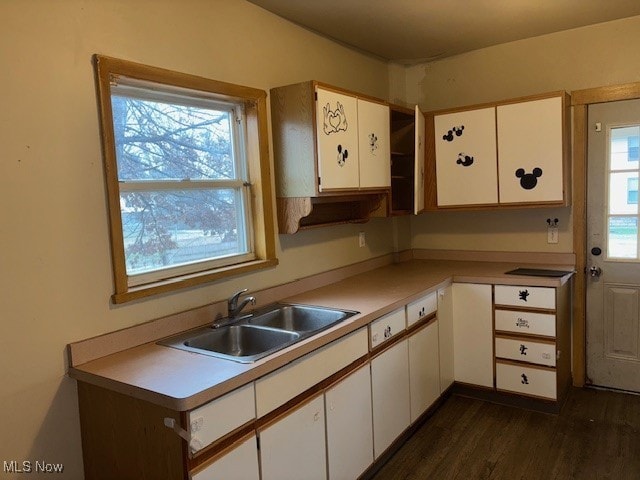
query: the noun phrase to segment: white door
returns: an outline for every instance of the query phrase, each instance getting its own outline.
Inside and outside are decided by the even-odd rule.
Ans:
[[[358,114],[359,158],[359,185],[361,189],[370,188],[389,188],[391,184],[390,145],[390,113],[389,106],[364,100],[358,98],[357,103]]]
[[[640,167],[640,100],[630,100],[589,106],[588,165],[588,186],[587,268],[593,267],[593,276],[587,275],[587,343],[586,347],[587,382],[595,385],[640,392],[640,263],[638,227],[638,186]]]
[[[324,396],[320,395],[309,402],[268,427],[259,433],[260,441],[260,455],[262,475],[262,480],[326,480],[326,462]]]
[[[350,375],[339,383],[326,391],[325,396],[327,440],[327,456],[329,480],[357,479],[373,462],[373,439],[371,385],[370,368],[366,365]]]
[[[438,320],[437,319],[408,338],[409,362],[410,394],[410,418],[412,424],[437,400],[440,394],[439,356],[438,341]]]
[[[415,151],[414,170],[414,214],[420,213],[424,210],[425,206],[425,145],[426,123],[424,115],[417,105],[415,107]]]
[[[196,473],[190,475],[190,480],[259,480],[258,452],[255,434],[251,436],[216,460]]]
[[[493,343],[492,320],[492,286],[481,284],[453,283],[453,290],[454,373],[456,381],[478,386],[493,387],[494,383],[493,372]]]
[[[409,377],[407,340],[405,339],[373,359],[371,363],[374,445],[374,455],[377,459],[409,425],[410,420]]]
[[[562,97],[551,98],[497,106],[497,116],[499,191],[500,203],[517,203],[559,201],[563,201],[563,112]]]
[[[316,116],[318,159],[319,191],[339,189],[359,189],[358,119],[357,110],[357,98],[323,89],[317,87]]]
[[[437,310],[438,320],[439,350],[440,385],[442,393],[452,385],[454,381],[454,355],[453,344],[454,340],[453,325],[453,301],[452,286],[448,286],[438,290],[438,297]]]
[[[440,206],[487,204],[494,204],[498,201],[495,107],[482,109],[439,115],[434,117],[436,153],[437,204]]]

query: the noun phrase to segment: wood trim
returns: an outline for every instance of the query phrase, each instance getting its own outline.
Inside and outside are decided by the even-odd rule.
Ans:
[[[551,344],[556,344],[556,340],[555,337],[551,337],[545,336],[522,333],[522,334],[504,331],[499,330],[495,330],[494,340],[498,338],[510,340],[523,340],[531,341],[536,343]]]
[[[555,315],[556,313],[556,309],[550,309],[527,307],[522,307],[511,305],[494,304],[494,310],[512,311],[517,312],[525,312],[546,314],[550,314]]]
[[[195,454],[191,455],[187,447],[187,467],[189,471],[197,469],[205,464],[211,463],[225,454],[234,447],[251,436],[256,434],[255,426],[256,420],[254,419],[211,443]]]
[[[556,372],[556,368],[542,365],[512,360],[508,359],[496,358],[495,364],[502,364],[514,366],[519,367],[523,367],[545,371]],[[549,398],[547,397],[541,397],[544,398]]]
[[[332,85],[317,81],[312,81],[314,93],[316,88],[318,88],[329,91],[341,94],[346,95],[360,99],[387,106],[390,106],[390,103],[386,100],[373,96],[368,95],[358,92],[353,91]]]
[[[117,304],[207,283],[223,278],[275,266],[278,262],[276,256],[274,216],[269,153],[269,140],[267,120],[266,92],[262,90],[209,79],[197,76],[100,55],[94,55],[94,60],[99,101],[101,133],[107,190],[111,251],[115,291],[111,300]],[[125,255],[120,207],[120,191],[118,182],[115,138],[112,119],[111,84],[120,77],[124,77],[174,87],[210,93],[221,99],[242,103],[246,106],[247,134],[251,139],[247,154],[252,173],[253,201],[252,220],[255,249],[258,260],[184,275],[175,276],[169,279],[133,287],[129,286],[125,263]]]
[[[216,453],[213,454],[200,459],[202,461],[194,462],[195,458],[189,461],[189,478],[193,475],[205,469],[213,463],[252,437],[256,437],[257,435],[254,429],[239,436],[236,435],[223,446],[219,445],[221,449],[217,449]]]
[[[587,248],[586,243],[586,233],[587,219],[586,215],[587,191],[587,177],[588,105],[592,104],[640,98],[640,82],[623,84],[572,91],[573,120],[573,247],[576,258],[576,269],[578,273],[575,277],[575,287],[573,303],[573,336],[572,340],[573,364],[573,386],[582,387],[586,382],[586,288],[585,273]]]
[[[371,349],[370,345],[370,359],[372,360],[385,352],[408,337],[408,331],[405,329],[377,346]],[[369,342],[371,341],[369,338]]]
[[[426,317],[407,327],[405,331],[408,337],[427,327],[433,324],[437,319],[437,312],[433,312]]]

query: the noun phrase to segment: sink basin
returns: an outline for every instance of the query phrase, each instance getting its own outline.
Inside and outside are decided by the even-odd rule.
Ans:
[[[158,344],[243,363],[251,363],[330,327],[358,313],[358,312],[306,305],[274,304],[258,310],[247,317],[243,317],[231,325],[215,328],[208,326],[193,330],[159,341]]]
[[[278,304],[270,309],[256,314],[248,320],[248,324],[280,329],[295,332],[317,332],[336,324],[356,313],[349,311],[302,305]]]

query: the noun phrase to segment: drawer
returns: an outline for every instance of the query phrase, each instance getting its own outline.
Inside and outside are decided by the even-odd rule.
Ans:
[[[256,436],[255,433],[235,444],[218,457],[204,466],[190,473],[189,480],[209,480],[214,479],[237,480],[258,480],[259,476],[258,455]]]
[[[503,363],[496,361],[496,386],[497,390],[512,392],[555,400],[557,396],[556,371]]]
[[[187,420],[191,434],[190,450],[192,454],[202,449],[237,428],[256,418],[255,405],[254,383],[250,383],[187,413]]]
[[[405,330],[406,320],[405,309],[401,308],[382,317],[376,320],[370,324],[370,341],[371,349],[375,348],[399,333]]]
[[[256,395],[256,411],[259,418],[285,403],[368,353],[367,329],[364,327],[356,331],[298,359],[287,365],[255,381]]]
[[[556,318],[555,314],[546,314],[530,312],[503,310],[495,309],[495,331],[514,332],[533,335],[539,335],[551,337],[555,337],[556,333]]]
[[[556,350],[555,343],[547,343],[525,339],[516,339],[496,337],[495,342],[495,357],[538,364],[552,367],[556,367]]]
[[[434,292],[411,303],[406,306],[407,322],[407,326],[411,326],[424,318],[437,311],[437,292]]]
[[[495,290],[494,304],[499,305],[505,305],[532,308],[538,308],[551,309],[555,310],[556,307],[555,302],[556,292],[555,288],[543,287],[512,286],[496,285]]]

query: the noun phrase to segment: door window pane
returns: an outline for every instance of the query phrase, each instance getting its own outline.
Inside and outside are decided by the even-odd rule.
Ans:
[[[634,126],[619,127],[610,129],[610,152],[611,170],[637,169],[640,156],[640,126]]]
[[[609,185],[609,214],[634,214],[638,213],[637,195],[638,187],[638,172],[621,172],[617,173],[611,173]],[[635,202],[631,201],[635,198]]]
[[[638,224],[637,217],[610,217],[608,227],[608,258],[614,258],[633,259],[637,258],[637,250]]]

